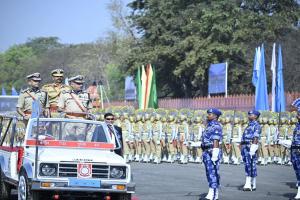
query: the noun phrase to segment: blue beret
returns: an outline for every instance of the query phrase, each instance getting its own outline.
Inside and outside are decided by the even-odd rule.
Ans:
[[[221,114],[222,116],[222,112],[219,110],[215,108],[211,108],[207,110],[208,115],[210,113],[212,113],[218,116],[218,118]]]
[[[254,114],[255,115],[258,117],[260,116],[260,112],[255,110],[250,110],[249,112],[248,110],[248,115]]]

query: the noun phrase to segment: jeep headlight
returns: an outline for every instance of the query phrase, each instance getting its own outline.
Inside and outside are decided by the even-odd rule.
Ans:
[[[40,165],[40,176],[56,176],[57,174],[57,170],[58,166],[57,164],[49,163],[43,163],[41,164]]]
[[[126,177],[126,167],[120,166],[111,166],[110,169],[110,178],[117,179],[125,179]]]

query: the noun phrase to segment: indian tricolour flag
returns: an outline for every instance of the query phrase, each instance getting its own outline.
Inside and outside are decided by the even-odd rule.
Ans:
[[[147,64],[145,69],[144,65],[140,68],[138,68],[136,79],[137,89],[138,101],[139,105],[139,109],[153,108],[157,108],[158,106],[157,101],[157,97],[155,71],[151,64]]]

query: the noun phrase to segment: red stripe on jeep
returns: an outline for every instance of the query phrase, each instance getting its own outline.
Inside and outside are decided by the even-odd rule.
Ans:
[[[62,147],[81,148],[93,148],[108,149],[112,149],[114,148],[114,144],[110,143],[96,142],[84,142],[70,141],[52,140],[41,140],[37,142],[39,146],[54,147]],[[36,144],[37,144],[35,139],[30,139],[32,140],[26,140],[26,145],[29,146],[36,146]]]

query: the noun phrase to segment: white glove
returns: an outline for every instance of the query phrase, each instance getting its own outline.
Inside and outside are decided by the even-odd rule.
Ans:
[[[258,149],[258,144],[251,144],[250,148],[250,152],[249,153],[252,158],[253,154],[254,156],[255,154]]]
[[[279,142],[278,143],[283,146],[287,148],[290,148],[292,143],[292,141],[290,140],[279,140]]]
[[[218,160],[218,157],[220,150],[219,148],[213,148],[212,153],[212,157],[211,158],[212,162],[214,162]]]

